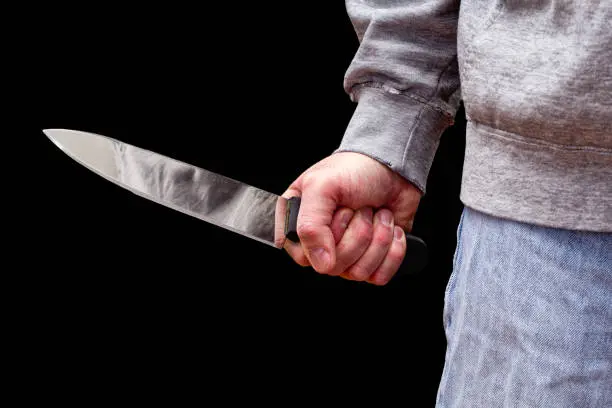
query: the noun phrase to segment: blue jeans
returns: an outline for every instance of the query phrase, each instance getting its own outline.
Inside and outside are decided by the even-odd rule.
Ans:
[[[465,207],[457,232],[458,242],[454,260],[454,268],[445,292],[444,325],[447,341],[446,360],[439,388],[436,408],[464,407],[476,408],[515,407],[570,407],[575,408],[612,407],[612,234],[571,231],[541,227],[495,218]]]

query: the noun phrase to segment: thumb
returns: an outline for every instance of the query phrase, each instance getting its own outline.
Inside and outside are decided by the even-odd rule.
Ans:
[[[302,191],[300,210],[297,221],[297,232],[304,252],[310,263],[315,270],[320,273],[326,273],[332,270],[335,265],[336,260],[335,247],[335,241],[331,226],[337,203],[328,189],[320,185],[312,185]]]

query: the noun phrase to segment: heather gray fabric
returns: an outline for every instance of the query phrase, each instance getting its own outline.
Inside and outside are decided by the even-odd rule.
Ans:
[[[452,122],[462,98],[467,116],[466,152],[461,195],[464,204],[488,214],[549,227],[611,232],[612,226],[612,0],[572,1],[428,0],[346,0],[347,11],[360,41],[360,46],[346,73],[345,89],[358,105],[337,151],[354,151],[366,154],[390,166],[425,192],[429,170],[442,133]]]

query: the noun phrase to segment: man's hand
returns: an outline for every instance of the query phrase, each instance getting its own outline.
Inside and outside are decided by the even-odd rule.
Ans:
[[[284,197],[301,196],[301,205],[297,223],[297,231],[301,244],[286,241],[285,249],[296,262],[303,266],[312,266],[317,272],[380,285],[386,284],[398,270],[405,255],[406,247],[405,232],[409,232],[421,197],[420,190],[392,170],[370,157],[358,153],[342,152],[331,155],[319,162],[300,175],[283,195]]]

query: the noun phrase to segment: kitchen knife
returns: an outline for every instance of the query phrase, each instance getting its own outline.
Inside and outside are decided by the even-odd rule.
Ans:
[[[69,129],[46,129],[42,132],[58,147],[71,158],[100,176],[140,196],[165,206],[279,249],[283,247],[286,239],[299,243],[297,224],[300,205],[299,197],[285,198],[233,179],[99,134]],[[407,233],[407,248],[404,263],[396,276],[417,273],[424,268],[427,262],[427,247],[423,240]]]

